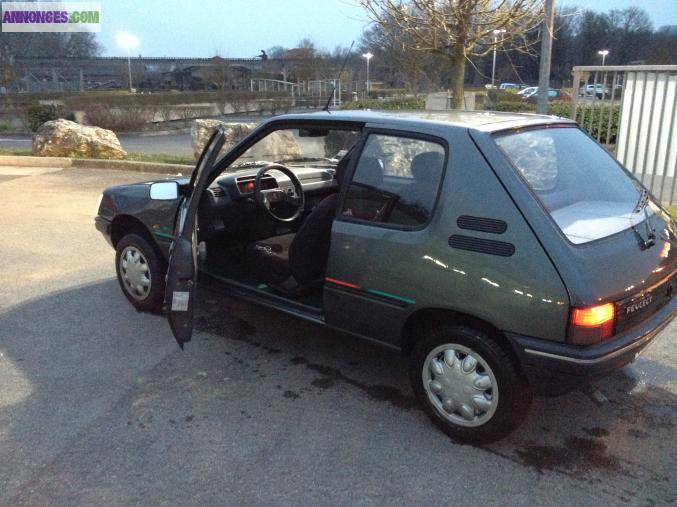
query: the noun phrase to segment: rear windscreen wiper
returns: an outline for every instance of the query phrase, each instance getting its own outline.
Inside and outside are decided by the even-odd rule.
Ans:
[[[651,227],[649,223],[649,216],[647,210],[650,195],[648,190],[646,188],[642,188],[641,194],[633,211],[633,213],[639,213],[644,210],[645,219],[644,222],[646,230],[646,238],[642,236],[631,219],[631,225],[633,230],[639,238],[641,249],[646,249],[654,245],[656,237],[655,232]]]
[[[635,207],[634,208],[633,213],[638,213],[645,209],[648,204],[649,198],[649,193],[646,188],[642,188],[639,198]]]

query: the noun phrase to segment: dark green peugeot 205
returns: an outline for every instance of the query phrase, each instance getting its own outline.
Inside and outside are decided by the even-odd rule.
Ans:
[[[285,115],[267,121],[223,155],[225,132],[220,126],[208,142],[192,176],[109,188],[103,194],[95,224],[115,248],[118,282],[129,301],[140,310],[166,310],[173,334],[181,346],[191,338],[197,279],[228,294],[381,343],[409,357],[412,387],[427,414],[448,434],[478,443],[504,437],[524,416],[533,392],[561,392],[630,363],[673,318],[676,308],[673,296],[677,262],[675,224],[650,193],[574,122],[553,117],[494,113],[383,113],[343,111]]]

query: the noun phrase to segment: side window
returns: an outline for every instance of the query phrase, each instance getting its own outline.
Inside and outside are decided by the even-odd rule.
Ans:
[[[431,216],[444,170],[445,150],[440,143],[399,136],[379,134],[370,134],[358,161],[352,180],[349,185],[342,211],[343,215],[367,221],[414,227],[425,224]]]

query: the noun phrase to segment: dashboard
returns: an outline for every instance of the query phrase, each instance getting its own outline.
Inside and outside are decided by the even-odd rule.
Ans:
[[[213,182],[208,189],[219,201],[223,198],[227,197],[226,201],[236,201],[252,197],[257,171],[250,169],[222,175]],[[290,167],[301,183],[305,194],[317,191],[330,190],[336,186],[333,169],[322,169],[303,167]],[[279,188],[286,191],[293,190],[293,185],[290,179],[281,172],[273,171],[262,178],[262,189],[269,189]]]
[[[207,237],[217,235],[234,235],[241,236],[243,230],[250,230],[270,226],[270,219],[266,218],[254,201],[253,194],[258,168],[249,168],[236,172],[223,174],[214,180],[208,188],[200,203],[199,217],[201,234]],[[306,199],[306,209],[310,210],[314,204],[326,195],[334,191],[337,187],[333,169],[325,168],[301,167],[288,166],[295,174],[301,183]],[[280,189],[289,193],[293,192],[293,184],[289,178],[281,172],[271,171],[262,178],[262,189]]]

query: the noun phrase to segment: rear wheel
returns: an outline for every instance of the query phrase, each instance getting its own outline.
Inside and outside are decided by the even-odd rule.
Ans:
[[[504,437],[520,423],[525,415],[531,400],[531,391],[519,374],[511,357],[495,340],[482,332],[465,326],[443,325],[434,329],[414,347],[410,365],[410,377],[415,394],[429,416],[449,436],[476,443],[487,443]]]
[[[163,303],[165,280],[164,262],[146,239],[136,234],[128,234],[119,241],[116,247],[116,269],[118,281],[126,297],[139,311],[160,311]]]

